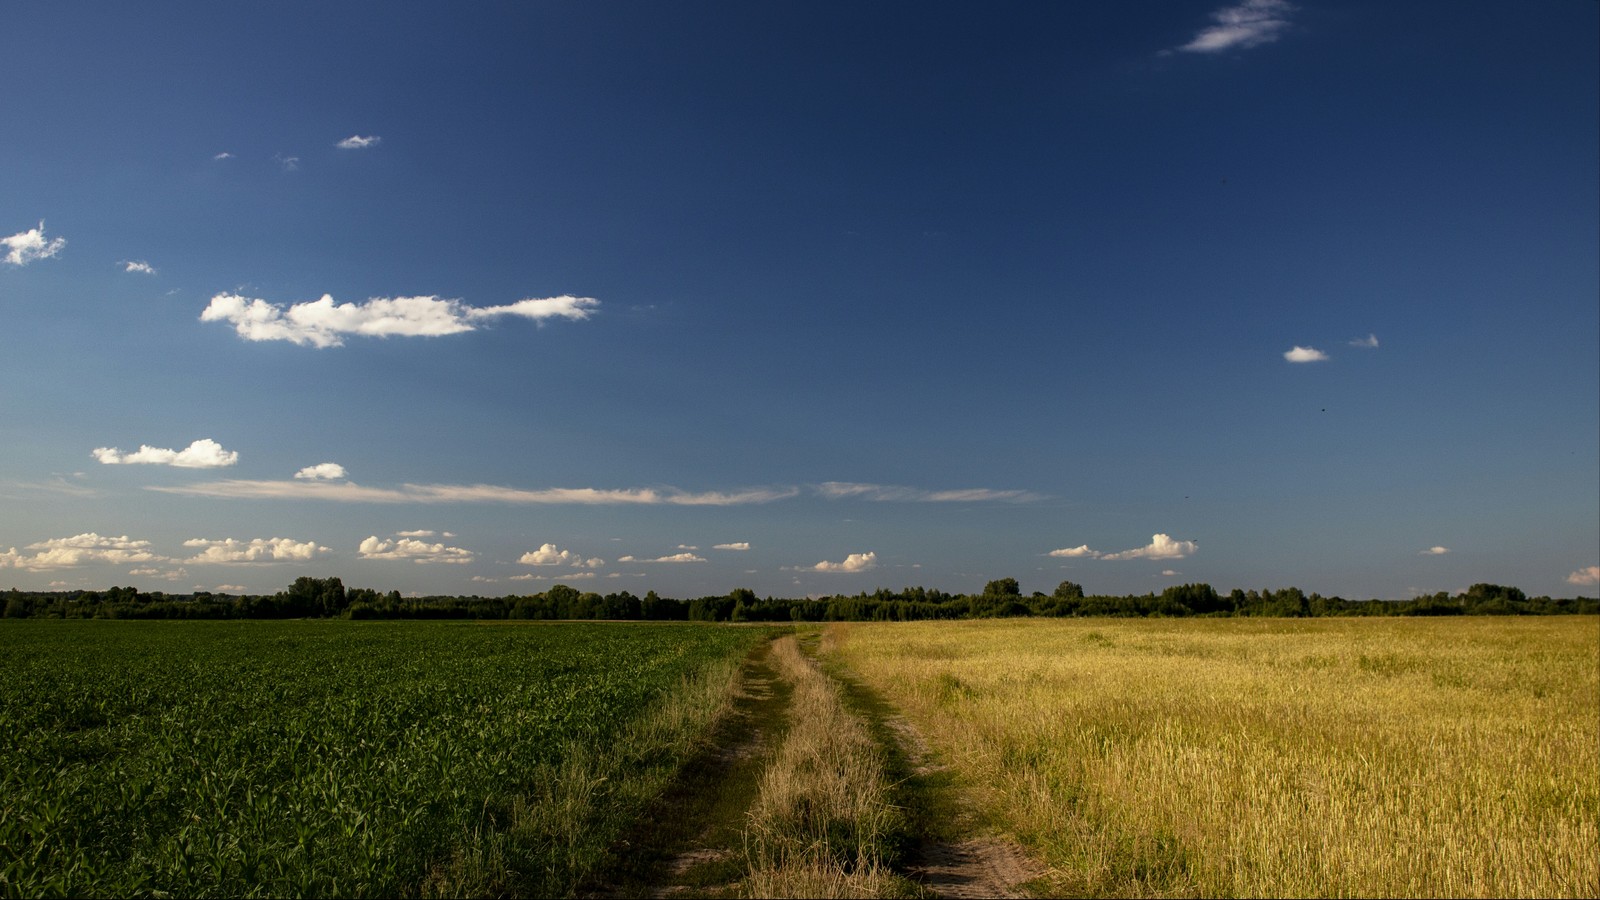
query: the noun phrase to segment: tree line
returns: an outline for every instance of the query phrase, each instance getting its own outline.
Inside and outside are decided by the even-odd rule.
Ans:
[[[1245,616],[1278,617],[1600,614],[1600,598],[1529,597],[1515,587],[1481,583],[1455,595],[1443,592],[1402,601],[1355,600],[1304,592],[1297,588],[1219,591],[1204,583],[1174,585],[1158,593],[1135,595],[1087,595],[1080,584],[1065,580],[1051,593],[1022,594],[1015,578],[991,580],[979,594],[956,594],[920,587],[808,598],[761,598],[745,587],[725,594],[687,599],[664,598],[649,590],[643,598],[626,591],[601,595],[558,584],[539,594],[496,597],[440,595],[404,598],[399,592],[346,587],[340,579],[303,576],[273,595],[143,592],[130,586],[95,590],[41,592],[8,590],[0,614],[6,618],[215,619],[330,618],[359,619],[507,619],[749,622],[894,621],[1012,617],[1136,617]]]

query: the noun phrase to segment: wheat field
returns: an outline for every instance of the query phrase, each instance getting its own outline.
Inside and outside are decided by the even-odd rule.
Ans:
[[[1594,896],[1600,893],[1600,626],[1594,617],[1547,618],[1244,620],[1015,620],[832,625],[836,657],[907,715],[973,792],[995,823],[1042,854],[1058,892],[1094,896]]]

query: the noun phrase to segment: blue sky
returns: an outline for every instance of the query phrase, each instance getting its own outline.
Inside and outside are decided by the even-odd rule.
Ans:
[[[302,573],[411,593],[531,594],[558,582],[601,592],[819,594],[911,585],[967,592],[1004,576],[1046,593],[1065,578],[1102,593],[1146,592],[1184,581],[1393,599],[1492,580],[1551,595],[1595,594],[1600,546],[1600,7],[1586,3],[1247,3],[1079,4],[12,4],[0,40],[5,95],[0,187],[0,587],[274,592]]]

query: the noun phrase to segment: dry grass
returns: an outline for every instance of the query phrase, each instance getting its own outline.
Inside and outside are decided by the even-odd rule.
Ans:
[[[1003,824],[1042,853],[1063,893],[1093,895],[1595,896],[1600,893],[1600,633],[1594,618],[1493,620],[1108,620],[869,624],[851,626],[837,656],[907,714]]]
[[[862,721],[844,708],[839,687],[801,652],[795,637],[789,635],[773,645],[773,664],[793,688],[790,711],[792,723],[771,764],[762,775],[759,795],[749,812],[746,841],[750,869],[746,889],[754,897],[875,897],[898,893],[899,882],[885,867],[884,849],[889,838],[900,826],[899,813],[890,803],[881,752]]]

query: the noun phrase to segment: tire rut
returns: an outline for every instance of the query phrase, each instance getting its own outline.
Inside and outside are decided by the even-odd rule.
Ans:
[[[742,837],[746,812],[757,793],[760,775],[787,727],[790,689],[769,665],[770,643],[766,643],[746,658],[730,712],[712,730],[701,750],[685,765],[679,777],[632,832],[612,850],[617,862],[604,883],[592,886],[583,896],[622,898],[667,897],[735,897],[741,893],[745,871]]]

